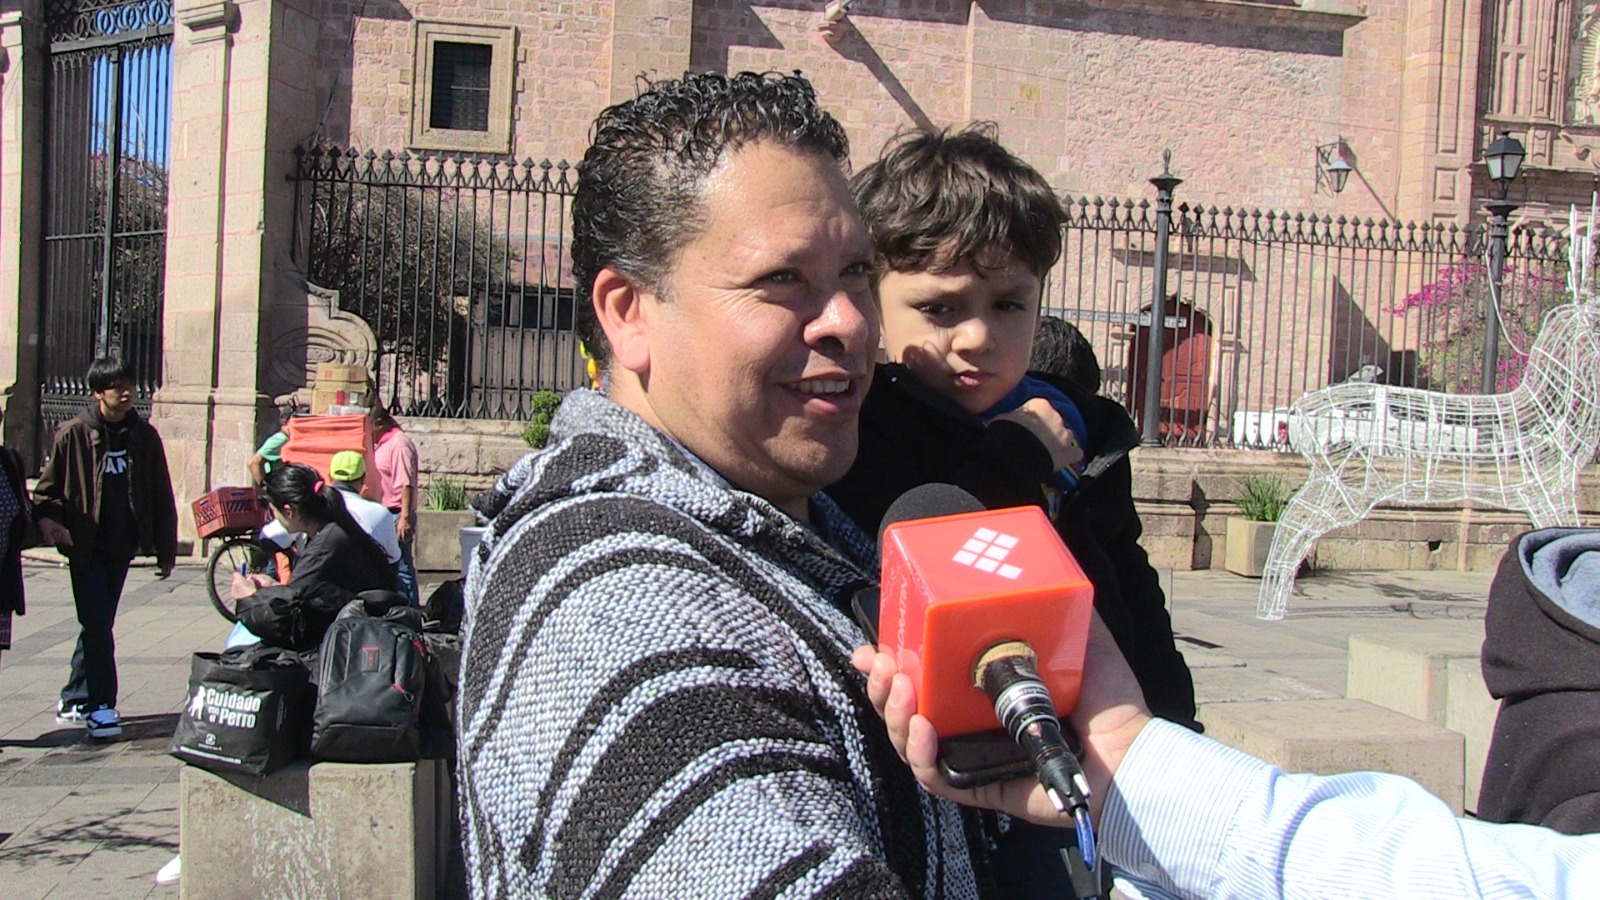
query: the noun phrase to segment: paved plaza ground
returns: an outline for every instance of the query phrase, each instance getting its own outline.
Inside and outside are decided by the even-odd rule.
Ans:
[[[106,742],[90,740],[82,729],[55,725],[54,706],[77,632],[66,569],[54,564],[31,561],[24,570],[29,614],[15,620],[14,647],[0,658],[0,896],[13,900],[88,898],[177,897],[179,888],[155,886],[152,875],[178,851],[178,762],[164,753],[185,694],[192,651],[220,649],[229,627],[205,599],[202,567],[184,564],[165,582],[148,567],[132,570],[116,624],[124,737]],[[1362,633],[1427,635],[1483,617],[1490,573],[1422,572],[1325,573],[1302,579],[1286,620],[1267,623],[1254,618],[1256,582],[1218,571],[1174,573],[1172,608],[1181,646],[1193,667],[1200,703],[1344,696],[1347,637]]]

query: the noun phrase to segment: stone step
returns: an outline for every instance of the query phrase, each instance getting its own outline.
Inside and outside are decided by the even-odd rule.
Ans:
[[[1385,771],[1414,779],[1451,806],[1458,814],[1463,810],[1464,740],[1461,734],[1358,699],[1312,699],[1280,701],[1222,703],[1206,704],[1199,713],[1208,736],[1292,772],[1331,774],[1355,771]]]
[[[1464,736],[1464,809],[1475,812],[1484,765],[1499,704],[1489,695],[1481,673],[1482,622],[1438,623],[1427,632],[1409,635],[1352,635],[1348,645],[1347,694],[1458,732]]]
[[[1477,813],[1478,797],[1487,755],[1500,705],[1490,696],[1483,677],[1480,660],[1475,656],[1470,658],[1454,658],[1449,661],[1447,669],[1448,690],[1445,727],[1462,734],[1465,742],[1465,766],[1464,805],[1466,810]]]
[[[1349,637],[1346,697],[1367,701],[1435,725],[1446,726],[1449,687],[1448,664],[1453,659],[1478,659],[1483,639],[1483,622],[1440,620],[1424,632],[1397,634],[1356,634]]]

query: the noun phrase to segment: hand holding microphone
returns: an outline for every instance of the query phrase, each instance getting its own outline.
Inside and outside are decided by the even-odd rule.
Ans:
[[[1070,816],[1079,836],[1068,862],[1077,896],[1096,896],[1096,851],[1089,807],[1090,787],[1057,716],[1076,707],[1093,604],[1093,588],[1040,510],[1032,506],[988,512],[967,493],[951,486],[934,484],[911,491],[892,506],[880,535],[883,565],[877,621],[878,643],[912,685],[917,710],[948,740],[940,755],[941,771],[953,786],[976,788],[1032,770],[1056,812]],[[1022,770],[994,765],[969,767],[971,749],[1011,743],[986,736],[998,723],[1024,753]],[[974,735],[958,745],[950,737]]]
[[[1034,823],[1049,826],[1072,826],[1071,818],[1060,814],[1034,779],[1018,779],[969,788],[953,787],[939,767],[939,734],[926,718],[917,714],[916,690],[909,677],[898,671],[893,656],[868,644],[856,649],[851,662],[866,677],[868,697],[885,722],[891,742],[925,791],[963,805],[1002,811]],[[1091,787],[1091,813],[1098,817],[1121,759],[1152,716],[1144,707],[1141,688],[1111,635],[1097,615],[1092,620],[1079,703],[1070,716],[1084,746],[1083,766]]]

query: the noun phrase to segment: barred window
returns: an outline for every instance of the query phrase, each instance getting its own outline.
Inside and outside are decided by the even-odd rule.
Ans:
[[[439,41],[433,44],[432,94],[429,122],[430,128],[485,132],[489,131],[491,69],[494,49],[489,45]]]
[[[510,153],[517,79],[515,29],[510,27],[424,21],[416,21],[412,86],[411,147],[417,149],[499,154]]]

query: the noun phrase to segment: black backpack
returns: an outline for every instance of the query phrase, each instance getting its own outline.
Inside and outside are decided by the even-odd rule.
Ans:
[[[443,582],[430,595],[423,606],[424,628],[429,632],[448,634],[459,634],[464,612],[464,579],[458,578]]]
[[[401,596],[384,590],[361,593],[342,610],[327,631],[321,645],[311,743],[312,755],[323,760],[373,763],[415,761],[420,758],[421,742],[419,722],[425,688],[427,652],[420,635],[421,611],[408,605]]]

